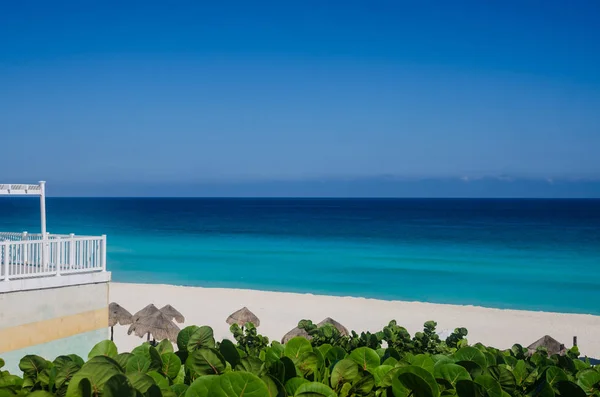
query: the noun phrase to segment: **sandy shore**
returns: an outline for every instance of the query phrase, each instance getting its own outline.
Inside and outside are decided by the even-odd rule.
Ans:
[[[425,321],[432,320],[438,322],[438,330],[466,327],[469,332],[468,338],[470,343],[480,342],[499,348],[508,348],[516,342],[526,346],[544,335],[549,334],[570,348],[573,336],[578,336],[578,344],[582,353],[591,357],[600,357],[600,316],[494,309],[479,307],[397,301],[386,301],[372,299],[230,289],[187,287],[167,285],[110,283],[110,300],[118,303],[133,313],[152,302],[158,307],[170,303],[187,318],[181,328],[187,325],[208,325],[212,327],[217,339],[232,338],[225,320],[229,314],[245,305],[260,318],[261,324],[259,328],[260,333],[278,341],[302,319],[310,319],[316,322],[330,316],[350,329],[361,331],[378,331],[392,319],[396,320],[412,334],[421,329]],[[115,330],[115,341],[121,351],[129,351],[140,343],[142,339],[126,334],[127,327],[117,326]]]

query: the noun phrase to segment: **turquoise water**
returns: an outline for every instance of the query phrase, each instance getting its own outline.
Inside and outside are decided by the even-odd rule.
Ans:
[[[600,200],[478,200],[274,199],[52,199],[48,200],[48,230],[55,233],[108,234],[108,266],[117,281],[260,289],[489,306],[495,307],[600,314]],[[37,231],[38,225],[37,201],[12,198],[0,201],[0,229]]]

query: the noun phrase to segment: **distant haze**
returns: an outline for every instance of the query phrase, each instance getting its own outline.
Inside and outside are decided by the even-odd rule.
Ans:
[[[99,2],[39,1],[4,3],[0,15],[0,115],[0,183],[47,180],[50,195],[158,196],[497,197],[600,197],[600,23],[600,1],[486,2],[473,0],[420,2],[373,1],[233,2]]]

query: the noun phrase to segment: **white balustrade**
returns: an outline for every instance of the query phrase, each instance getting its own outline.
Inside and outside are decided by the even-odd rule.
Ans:
[[[18,279],[38,277],[54,277],[69,274],[106,271],[106,236],[95,237],[68,235],[53,235],[47,234],[45,239],[41,234],[15,233],[0,232],[0,280],[7,281],[14,279]]]

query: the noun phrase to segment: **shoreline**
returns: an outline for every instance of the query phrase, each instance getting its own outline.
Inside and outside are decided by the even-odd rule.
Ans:
[[[450,303],[430,301],[401,299],[389,297],[381,297],[340,294],[324,292],[307,292],[288,290],[283,287],[279,289],[257,288],[242,286],[218,286],[189,284],[156,282],[148,281],[139,282],[121,281],[114,281],[114,276],[111,282],[115,284],[157,285],[156,286],[165,285],[186,288],[195,288],[217,290],[231,290],[250,291],[274,293],[317,296],[339,298],[350,298],[390,302],[419,303],[437,305],[457,306],[461,307],[465,306],[470,307],[506,311],[504,310],[514,311],[535,312],[559,314],[587,315],[589,316],[600,317],[600,311],[596,314],[587,312],[577,311],[566,311],[541,309],[537,310],[532,308],[521,308],[517,305],[497,306],[481,304],[463,303]]]
[[[229,314],[245,306],[257,315],[262,322],[257,331],[273,340],[279,340],[302,319],[309,319],[316,323],[330,316],[352,330],[374,332],[380,330],[391,320],[395,320],[412,334],[421,330],[425,321],[432,320],[438,323],[437,332],[465,326],[469,332],[468,339],[471,344],[478,342],[502,349],[509,348],[516,343],[527,346],[545,335],[550,335],[564,344],[568,348],[572,346],[573,335],[578,337],[578,345],[583,356],[600,357],[600,340],[595,336],[600,328],[600,315],[490,308],[481,306],[444,304],[413,301],[398,301],[346,296],[317,295],[310,293],[276,292],[244,289],[180,286],[165,284],[138,284],[111,282],[109,288],[109,301],[119,303],[133,314],[148,304],[153,303],[159,307],[170,303],[186,317],[185,323],[177,325],[181,328],[190,325],[207,325],[213,328],[216,339],[233,339],[225,320]],[[115,326],[115,342],[121,351],[129,351],[141,343],[142,339],[126,334],[128,326]]]

